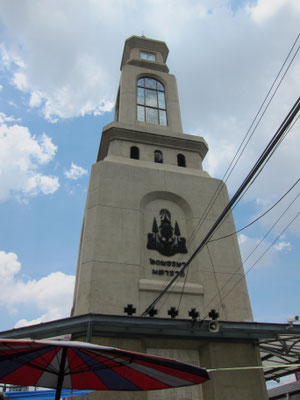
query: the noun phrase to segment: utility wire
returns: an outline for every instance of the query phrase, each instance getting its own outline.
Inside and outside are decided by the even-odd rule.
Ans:
[[[249,185],[241,196],[237,201],[232,208],[232,210],[235,208],[256,180],[272,156],[279,146],[283,141],[299,119],[300,115],[299,114],[289,127],[284,135],[280,139],[264,163],[253,180]],[[210,239],[207,244],[207,250],[208,248],[208,243],[209,243],[229,237],[240,232],[249,227],[263,217],[275,207],[298,183],[300,179],[298,179],[286,193],[271,207],[259,217],[257,218],[249,224],[239,230],[232,233],[221,238],[215,239]],[[217,282],[216,275],[210,254],[209,254],[211,262],[213,267],[213,271],[218,291],[219,296],[221,300],[221,303],[223,303],[220,291]],[[181,303],[184,291],[184,285],[181,292],[181,297],[180,297],[178,309]],[[223,287],[226,286],[227,282],[231,280],[236,273],[235,271],[230,278]],[[254,250],[251,254],[252,255],[258,246],[256,246]],[[224,223],[223,219],[219,227]],[[239,269],[244,265],[243,264],[237,269]]]
[[[235,208],[241,200],[245,195],[250,188],[261,173],[264,168],[279,146],[283,141],[299,119],[300,115],[298,115],[293,122],[289,127],[286,132],[280,139],[276,145],[273,150],[268,157],[261,167],[257,174],[253,180],[232,208],[233,211]]]
[[[254,124],[260,113],[269,96],[287,61],[300,35],[299,33],[290,51],[272,84],[262,104],[252,122],[232,161],[225,174],[223,178],[224,179],[238,153],[246,139],[249,134],[250,136],[246,142],[241,152],[228,175],[225,181],[226,182],[232,173],[234,168],[242,155],[245,149],[262,119],[268,108],[275,95],[287,73],[297,54],[299,50],[299,46],[297,49],[291,60],[288,65],[287,69],[285,71],[267,104],[260,117],[255,125]],[[253,125],[254,127],[252,133],[250,134]]]
[[[210,243],[224,239],[234,235],[244,230],[252,225],[268,213],[286,197],[299,182],[300,177],[288,190],[282,197],[267,210],[257,218],[249,224],[242,228],[232,233],[216,239],[212,239],[207,242],[207,246],[208,252],[212,266],[218,292],[208,303],[205,308],[214,301],[217,296],[219,295],[222,304],[223,303],[224,297],[221,296],[221,292],[238,272],[243,266],[243,265],[250,257],[256,250],[268,235],[281,218],[296,200],[299,196],[299,193],[296,197],[290,204],[286,210],[272,226],[270,229],[247,257],[236,269],[231,275],[231,276],[221,288],[219,288],[214,267],[208,245]],[[183,291],[182,291],[177,310],[179,309],[182,299],[183,295]],[[207,316],[202,319],[204,319],[208,316]],[[216,307],[219,305],[218,303]]]
[[[202,217],[199,221],[190,238],[188,239],[187,244],[188,246],[194,238],[197,232],[198,232],[202,225],[206,216],[215,202],[219,195],[223,187],[228,180],[241,156],[262,119],[278,89],[296,56],[300,48],[298,47],[282,77],[275,90],[271,98],[267,104],[261,116],[255,126],[249,138],[241,151],[241,155],[237,156],[248,136],[267,100],[280,75],[292,52],[300,36],[300,32],[296,38],[288,54],[272,84],[259,109],[254,118],[233,158],[217,188],[205,210]],[[235,163],[234,161],[238,156],[238,158]],[[229,175],[226,177],[227,173]]]
[[[189,248],[196,234],[199,230],[203,223],[205,218],[212,207],[233,171],[240,158],[264,115],[283,80],[290,67],[296,56],[300,48],[298,47],[282,77],[275,90],[271,98],[267,104],[263,112],[255,126],[249,138],[243,148],[239,157],[238,154],[251,130],[262,109],[274,87],[297,42],[300,36],[300,32],[296,38],[278,73],[277,74],[270,88],[261,105],[254,118],[233,158],[217,188],[206,208],[203,213],[201,218],[198,222],[191,235],[187,240],[187,248]],[[189,267],[185,276],[180,300],[178,305],[180,305],[184,290],[187,278]],[[176,261],[179,262],[184,258],[181,254]],[[167,297],[173,294],[175,287],[175,285],[170,292]],[[247,191],[251,185],[249,186],[241,197],[242,198]],[[239,199],[232,209],[234,209],[240,200]],[[159,309],[161,309],[164,304],[166,300],[165,300]],[[167,277],[164,281],[167,282]],[[233,161],[237,158],[236,162]],[[227,172],[228,176],[226,178]],[[234,164],[232,168],[232,164]],[[231,169],[229,173],[230,167]]]
[[[246,229],[258,221],[266,215],[282,201],[300,181],[300,178],[298,178],[296,182],[288,189],[282,197],[278,200],[268,209],[262,214],[251,222],[242,228],[239,229],[227,235],[215,239],[211,239],[207,242],[210,243],[215,242],[229,237],[239,233],[244,230]]]
[[[288,206],[281,214],[278,218],[273,224],[263,237],[250,253],[248,255],[244,261],[238,266],[232,275],[226,282],[222,287],[220,290],[222,291],[228,284],[230,282],[234,275],[236,275],[243,266],[243,265],[253,254],[266,238],[287,212],[295,202],[298,198],[300,194],[299,192]],[[268,248],[272,247],[272,246],[291,224],[296,218],[299,214],[299,212],[296,216],[280,234],[276,238]],[[247,274],[257,263],[262,257],[261,255],[258,260],[248,269],[246,273],[245,272],[241,278],[242,280]],[[206,310],[210,304],[215,300],[218,295],[216,294],[205,306]],[[228,293],[223,297],[225,298],[229,293]],[[207,316],[207,315],[203,318],[204,320]],[[263,256],[266,252],[266,250],[263,254]],[[216,307],[219,305],[218,303]]]
[[[222,298],[221,293],[217,279],[216,273],[213,262],[211,253],[210,252],[208,242],[206,245],[208,253],[213,270],[214,278],[215,278],[215,282],[218,294],[220,299],[220,303],[223,303],[223,299]]]
[[[300,212],[298,212],[289,223],[280,233],[272,242],[268,247],[247,271],[247,272],[240,277],[240,278],[234,285],[223,297],[223,299],[229,295],[235,288],[246,276],[255,266],[265,255],[271,248],[275,243],[285,232],[292,224],[297,218],[300,214]],[[217,307],[220,305],[220,301],[216,306]],[[203,320],[208,316],[206,315],[207,316],[200,320]]]
[[[177,279],[181,272],[183,272],[190,264],[196,256],[202,249],[208,241],[219,225],[227,215],[230,210],[235,203],[252,180],[263,163],[281,138],[292,123],[300,109],[300,96],[294,105],[269,143],[255,164],[252,169],[234,195],[204,238],[184,266],[180,269],[179,273],[175,276],[171,280],[167,285],[155,299],[147,308],[142,314],[144,317],[151,310],[167,291]]]
[[[271,102],[277,91],[285,76],[296,56],[298,52],[300,47],[298,47],[289,64],[280,81],[270,99],[268,102],[266,107],[255,126],[252,133],[246,143],[241,153],[233,167],[232,171],[230,173],[225,181],[226,183],[233,170],[241,156],[250,140],[253,134],[257,128],[262,118]],[[235,204],[232,209],[232,210],[236,207],[243,197],[247,192],[251,186],[255,181],[262,171],[272,156],[275,151],[276,151],[278,146],[279,146],[291,129],[297,121],[299,117],[299,115],[296,120],[293,123],[288,129],[286,133],[281,137],[277,144],[274,148],[273,151],[266,160],[257,174],[251,183],[242,195]],[[299,34],[294,44],[295,46],[296,41],[297,41],[300,34]],[[279,75],[280,71],[276,78],[276,80]],[[246,135],[246,137],[249,132],[249,130]],[[268,95],[271,92],[269,91]],[[219,227],[222,225],[221,223]],[[285,63],[287,60],[286,58]]]
[[[300,36],[300,32],[296,38],[272,84],[260,107],[255,116],[242,141],[224,175],[202,215],[201,219],[198,222],[191,235],[187,241],[187,248],[188,250],[197,233],[200,229],[204,222],[205,218],[217,199],[222,190],[232,173],[257,128],[268,108],[275,95],[287,73],[299,50],[299,47],[298,47],[273,93],[251,133],[250,132],[256,121],[278,79],[293,51]],[[245,194],[251,185],[250,184],[248,188],[234,206],[232,209],[234,209]],[[187,273],[182,290],[181,298],[182,297],[187,277]],[[183,257],[181,256],[177,259],[181,261]],[[172,294],[174,288],[172,289],[168,296]],[[250,133],[250,136],[247,141],[246,140]],[[244,141],[246,141],[244,147],[243,148]],[[238,154],[241,149],[240,155]],[[229,175],[226,177],[227,173]],[[181,303],[181,299],[179,303]]]
[[[289,192],[299,183],[300,177],[291,187],[277,202],[261,215],[249,224],[242,228],[228,235],[215,239],[210,239],[206,245],[209,253],[208,244],[231,236],[236,234],[244,230],[249,227],[262,218],[284,199]],[[242,198],[247,192],[264,168],[267,163],[278,147],[286,137],[300,117],[299,114],[297,117],[289,127],[286,132],[281,138],[276,145],[258,172],[258,173],[250,184],[232,208],[232,210],[235,208]],[[189,268],[188,268],[184,280],[177,309],[179,311],[184,292],[184,290],[187,279]],[[171,294],[172,295],[175,289],[175,284],[170,292],[165,296],[165,299],[157,311],[160,311]],[[216,285],[218,285],[215,272],[214,267],[210,253],[209,254],[210,258],[213,269]],[[218,289],[219,296],[222,300],[221,294],[219,288]],[[238,268],[239,270],[243,266],[243,262]],[[229,280],[235,275],[237,271],[232,274],[232,276]],[[251,254],[255,251],[258,246],[256,246],[254,250]],[[221,224],[225,221],[223,220]],[[244,262],[249,258],[248,257]],[[167,279],[164,281],[167,282]],[[226,286],[227,282],[226,283],[224,286]]]

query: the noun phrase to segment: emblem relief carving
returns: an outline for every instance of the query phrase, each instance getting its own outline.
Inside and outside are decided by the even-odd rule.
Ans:
[[[172,226],[171,215],[170,211],[165,208],[161,209],[159,214],[160,218],[160,225],[158,226],[156,218],[154,216],[152,227],[152,232],[148,234],[147,248],[151,250],[157,250],[161,254],[169,257],[174,255],[178,253],[187,254],[186,242],[186,238],[182,237],[178,223],[175,221],[174,227]]]

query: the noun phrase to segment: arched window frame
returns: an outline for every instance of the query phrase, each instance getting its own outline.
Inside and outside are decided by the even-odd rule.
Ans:
[[[181,167],[186,167],[186,159],[184,155],[180,153],[178,154],[177,155],[177,165]]]
[[[159,150],[155,150],[154,153],[154,162],[159,163],[163,163],[163,153]]]
[[[162,126],[167,126],[167,116],[166,103],[165,88],[163,84],[158,80],[152,77],[142,76],[137,81],[137,120],[143,122],[149,123],[158,124]]]
[[[130,158],[133,159],[139,160],[140,159],[140,155],[139,148],[136,146],[131,146],[130,151]]]

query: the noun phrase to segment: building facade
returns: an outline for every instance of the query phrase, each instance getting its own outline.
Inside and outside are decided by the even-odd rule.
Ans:
[[[220,320],[233,321],[248,321],[253,319],[236,234],[207,244],[185,271],[180,271],[229,201],[226,187],[222,181],[212,178],[202,169],[202,162],[209,148],[202,137],[183,134],[176,80],[166,65],[168,50],[166,43],[142,37],[131,36],[125,43],[121,64],[121,78],[116,102],[114,122],[103,128],[97,161],[92,168],[81,235],[72,315],[95,313],[114,315],[141,315],[165,287],[170,280],[177,275],[177,279],[166,294],[150,311],[149,317],[160,318],[191,318],[193,312],[206,319],[213,308],[219,315]],[[252,344],[224,344],[193,341],[139,340],[128,335],[128,339],[95,337],[94,342],[147,352],[207,366],[228,363],[229,358],[235,363],[259,363],[257,352]],[[234,397],[234,389],[228,390],[228,397],[219,389],[226,386],[227,379],[208,383],[207,389],[200,387],[134,395],[123,394],[121,398],[173,399],[263,399],[266,394],[261,374],[255,372],[249,382],[256,397],[247,397],[249,385],[241,375],[236,381],[235,389],[240,388],[238,397]],[[235,231],[234,221],[230,213],[216,233],[214,239],[229,235]],[[114,394],[106,394],[103,398],[116,398]],[[218,195],[211,206],[211,200],[217,191]]]

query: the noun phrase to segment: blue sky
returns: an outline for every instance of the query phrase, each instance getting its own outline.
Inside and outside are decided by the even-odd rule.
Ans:
[[[31,1],[0,0],[0,258],[0,329],[4,330],[34,322],[40,322],[68,316],[71,306],[79,240],[90,168],[96,159],[102,127],[113,120],[113,108],[120,73],[119,68],[125,38],[135,34],[166,41],[170,51],[168,63],[171,72],[177,76],[184,132],[204,136],[211,147],[203,167],[213,176],[221,178],[299,32],[300,5],[298,0],[224,1],[142,0],[103,1],[89,0]],[[246,276],[255,320],[270,322],[286,322],[286,316],[299,314],[299,221],[297,219],[266,255]],[[299,157],[300,135],[297,123],[261,175],[234,211],[237,229],[243,227],[269,207],[299,178]],[[298,53],[262,121],[228,182],[229,191],[232,195],[299,96],[300,61]],[[300,190],[297,186],[284,202],[252,227],[239,236],[244,259]],[[298,199],[266,240],[263,247],[245,265],[246,271],[300,209]]]

